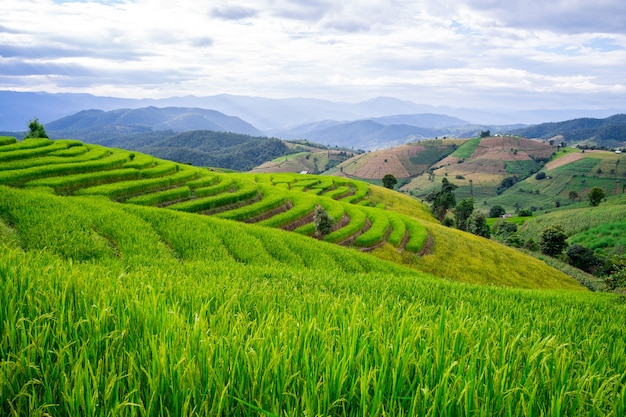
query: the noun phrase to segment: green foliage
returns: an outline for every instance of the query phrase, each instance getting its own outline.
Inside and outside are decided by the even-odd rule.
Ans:
[[[38,121],[38,117],[29,122],[28,126],[29,130],[23,139],[34,138],[48,138],[48,136],[43,125]]]
[[[474,199],[470,197],[471,198],[462,199],[456,206],[454,211],[455,221],[456,228],[463,230],[467,230],[468,220],[472,214],[474,210]]]
[[[573,244],[568,247],[566,253],[569,264],[588,273],[594,273],[602,264],[601,260],[595,255],[594,251],[579,244]]]
[[[546,176],[545,172],[540,172],[536,174],[535,177],[536,180],[542,180],[546,178]]]
[[[561,225],[554,225],[547,228],[541,233],[539,245],[542,253],[552,257],[555,257],[561,254],[568,246],[566,233]]]
[[[0,136],[0,146],[4,146],[16,143],[17,141],[17,139],[15,137],[11,136]]]
[[[531,217],[533,214],[532,210],[528,209],[524,208],[526,209],[520,209],[518,215],[518,216],[523,217]]]
[[[393,189],[397,183],[398,182],[395,176],[391,174],[386,174],[382,179],[383,185],[384,187],[389,189]]]
[[[328,235],[332,229],[333,221],[324,208],[318,205],[315,209],[314,218],[315,230],[317,235],[322,237]]]
[[[593,187],[590,191],[588,195],[589,204],[594,207],[599,205],[602,200],[606,197],[606,195],[603,189],[599,187]]]
[[[485,215],[479,211],[474,211],[469,217],[467,221],[467,231],[473,234],[487,238],[491,237],[490,236],[490,229],[487,224]]]
[[[442,222],[448,210],[455,207],[456,203],[454,192],[457,186],[449,182],[447,178],[443,178],[440,191],[434,191],[425,197],[425,201],[430,202],[431,204],[431,209],[434,215]]]
[[[451,155],[452,156],[457,158],[464,159],[470,158],[479,145],[482,138],[475,138],[469,140],[465,142],[454,151]]]
[[[489,215],[490,218],[498,218],[503,216],[506,212],[504,208],[500,205],[495,205],[490,208]]]

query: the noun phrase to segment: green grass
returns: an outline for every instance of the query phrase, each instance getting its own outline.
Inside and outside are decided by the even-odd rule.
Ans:
[[[622,416],[626,411],[626,330],[618,318],[626,315],[626,305],[613,295],[583,292],[519,290],[448,282],[351,250],[276,230],[209,217],[139,206],[116,204],[101,198],[65,197],[0,187],[0,296],[0,415],[108,416],[113,415],[148,416],[177,415],[201,416],[314,415],[359,416],[366,415],[447,416],[470,415]],[[451,237],[461,233],[431,223],[435,241],[461,242]],[[482,241],[485,257],[493,248]],[[520,258],[508,258],[513,266]]]
[[[436,250],[440,246],[445,247],[447,242],[429,238],[428,223],[436,222],[426,207],[418,201],[396,192],[355,180],[335,177],[284,173],[276,174],[257,174],[225,173],[183,165],[161,160],[138,153],[87,145],[88,151],[84,153],[70,153],[65,156],[43,156],[23,154],[25,159],[14,160],[0,166],[0,183],[38,188],[45,191],[81,195],[99,195],[120,201],[128,200],[138,205],[157,205],[171,209],[235,219],[245,222],[258,222],[264,226],[284,228],[305,236],[314,236],[315,228],[311,214],[317,205],[324,207],[335,221],[335,229],[325,240],[360,247],[385,246],[386,241],[399,252],[407,251],[407,256],[393,256],[393,261],[416,269],[414,257],[428,241],[436,255],[429,271],[438,276],[473,283],[475,270],[449,269],[445,252]],[[484,273],[484,281],[500,285],[533,286],[538,284],[526,282],[514,274],[509,279],[496,267],[490,267]],[[482,242],[466,243],[465,250],[456,254],[460,259],[460,264],[480,250]],[[52,148],[56,141],[34,141],[25,148]],[[77,141],[65,140],[58,142],[68,149],[85,147]],[[106,249],[107,237],[96,233],[91,237]],[[569,285],[565,276],[561,275],[549,285]],[[531,269],[534,275],[551,274],[535,264]],[[494,253],[487,264],[504,262],[496,254],[498,248],[493,248]],[[384,258],[387,254],[375,249],[372,255]],[[366,230],[366,218],[370,218],[371,230]],[[18,149],[23,143],[7,145]],[[344,214],[351,220],[343,223]]]
[[[466,158],[470,158],[480,144],[481,138],[474,138],[465,142],[456,149],[451,155],[452,156],[458,158],[464,159]]]

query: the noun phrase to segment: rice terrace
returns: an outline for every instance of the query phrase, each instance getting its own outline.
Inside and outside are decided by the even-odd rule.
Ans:
[[[3,136],[0,145],[0,416],[626,416],[626,304],[622,295],[592,291],[567,274],[526,253],[485,238],[443,226],[419,200],[388,189],[343,176],[284,173],[240,173],[176,163],[137,152],[89,144],[73,139],[25,139]],[[331,225],[327,233],[319,233],[318,212],[326,213]],[[434,148],[429,151],[463,158],[450,149]],[[400,158],[384,160],[401,171]]]

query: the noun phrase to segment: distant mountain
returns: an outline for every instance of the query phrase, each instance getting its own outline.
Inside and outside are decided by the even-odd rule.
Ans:
[[[99,128],[105,126],[118,126],[145,127],[155,130],[168,130],[177,131],[202,130],[221,131],[260,136],[261,132],[253,126],[237,117],[225,115],[217,111],[194,108],[181,108],[177,107],[157,108],[152,106],[138,109],[121,109],[109,111],[95,110],[85,110],[46,124],[46,130],[58,132],[84,129]]]
[[[618,109],[582,110],[578,109],[542,110],[542,109],[519,111],[503,109],[488,109],[445,107],[439,107],[386,97],[379,97],[357,103],[337,102],[326,100],[306,98],[295,98],[277,99],[223,94],[203,97],[190,96],[155,99],[128,99],[69,93],[58,94],[0,91],[0,130],[5,131],[25,130],[30,119],[37,117],[44,124],[83,110],[96,109],[107,111],[121,108],[134,109],[151,106],[158,107],[178,107],[211,109],[229,115],[238,117],[266,132],[276,129],[288,129],[299,125],[327,120],[352,121],[399,115],[409,115],[427,113],[443,115],[464,120],[477,125],[492,125],[533,124],[549,121],[558,121],[576,117],[606,117],[626,110]],[[394,122],[390,124],[415,124],[404,122]]]
[[[589,144],[611,148],[616,147],[622,147],[626,146],[626,114],[618,114],[604,119],[588,118],[581,118],[555,123],[545,123],[534,126],[511,131],[511,133],[531,138],[551,139],[556,138],[560,141],[565,141],[569,146],[577,144]]]
[[[385,125],[406,125],[427,128],[439,129],[444,128],[469,125],[470,123],[464,120],[458,118],[440,114],[426,113],[424,114],[402,114],[373,118],[369,119],[375,122]]]
[[[351,122],[337,123],[327,122],[323,124],[316,124],[301,128],[277,133],[277,136],[283,139],[289,139],[304,138],[319,143],[334,146],[341,146],[369,150],[384,148],[432,137],[437,136],[437,130],[406,125],[386,125],[370,120],[361,120]]]

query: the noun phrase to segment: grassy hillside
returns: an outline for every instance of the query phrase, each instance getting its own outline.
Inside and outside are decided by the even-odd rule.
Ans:
[[[452,283],[345,248],[282,231],[205,216],[112,202],[104,198],[81,196],[54,196],[49,189],[19,189],[0,186],[0,380],[0,415],[50,415],[61,416],[158,415],[415,415],[434,416],[485,415],[622,416],[626,411],[626,332],[618,319],[626,314],[626,305],[610,295],[584,292],[520,290]]]
[[[626,247],[626,196],[612,197],[605,202],[596,207],[589,207],[588,203],[579,203],[576,208],[556,210],[531,219],[526,222],[520,232],[525,239],[538,236],[546,228],[557,224],[561,225],[569,238],[569,242],[579,244],[607,255],[611,254],[617,249]]]
[[[407,178],[423,173],[432,165],[456,150],[458,146],[462,144],[465,140],[426,140],[359,155],[340,164],[328,173],[335,175],[343,175],[368,180],[381,180],[384,175],[391,174],[398,178]]]
[[[402,190],[420,196],[425,196],[439,186],[442,177],[446,177],[459,187],[456,192],[459,199],[472,196],[478,201],[482,201],[495,195],[500,184],[506,177],[513,177],[524,178],[540,170],[544,162],[550,159],[554,151],[552,147],[539,141],[533,141],[517,137],[491,137],[487,138],[475,138],[464,142],[452,154],[429,167],[428,172],[418,176],[409,183],[402,187]]]
[[[526,257],[512,252],[503,257],[498,251],[507,253],[508,249],[490,242],[485,243],[466,234],[439,237],[434,220],[424,206],[409,197],[358,181],[337,177],[293,174],[227,174],[161,160],[142,154],[94,145],[85,145],[75,140],[52,141],[41,139],[32,139],[0,146],[0,183],[14,187],[43,188],[60,195],[75,196],[99,196],[136,205],[162,207],[170,210],[201,214],[292,231],[300,235],[316,237],[330,243],[355,248],[415,269],[425,268],[416,259],[427,250],[430,255],[422,257],[429,260],[429,271],[435,275],[463,282],[476,282],[475,269],[449,268],[452,255],[459,264],[470,264],[479,252],[485,267],[481,271],[481,282],[522,287],[572,288],[578,286],[572,279]],[[317,206],[323,207],[334,221],[332,232],[324,236],[315,236],[314,211]],[[497,265],[514,258],[516,266],[506,273]],[[464,248],[451,255],[446,248],[451,244]],[[486,244],[492,254],[483,252]]]
[[[488,206],[499,204],[506,208],[508,212],[512,212],[517,208],[529,208],[534,207],[539,210],[553,210],[557,204],[561,206],[575,205],[586,201],[589,191],[596,186],[603,188],[607,196],[623,194],[626,183],[626,161],[622,154],[606,151],[583,151],[566,148],[555,155],[554,159],[547,163],[541,171],[547,176],[543,179],[538,179],[533,175],[515,184],[501,195],[486,199]],[[577,194],[577,198],[572,199],[569,194],[573,191]]]
[[[15,140],[0,138],[0,317],[0,415],[111,416],[209,415],[240,416],[273,415],[415,415],[434,416],[487,415],[622,416],[626,411],[626,331],[618,319],[626,314],[626,305],[613,295],[589,293],[565,276],[528,257],[494,243],[438,225],[420,202],[393,191],[344,178],[289,174],[226,174],[160,160],[143,154],[83,144],[79,141]],[[302,236],[311,233],[310,210],[319,203],[340,223],[323,241]],[[513,289],[509,286],[561,289]],[[454,281],[494,284],[478,286]],[[374,250],[365,254],[353,247]]]
[[[290,149],[290,153],[286,155],[277,157],[270,161],[264,163],[251,169],[250,172],[257,173],[292,172],[296,173],[304,171],[316,174],[322,173],[332,169],[339,164],[344,161],[355,156],[357,152],[346,149],[331,148],[321,145],[314,144],[307,141],[283,142]]]

